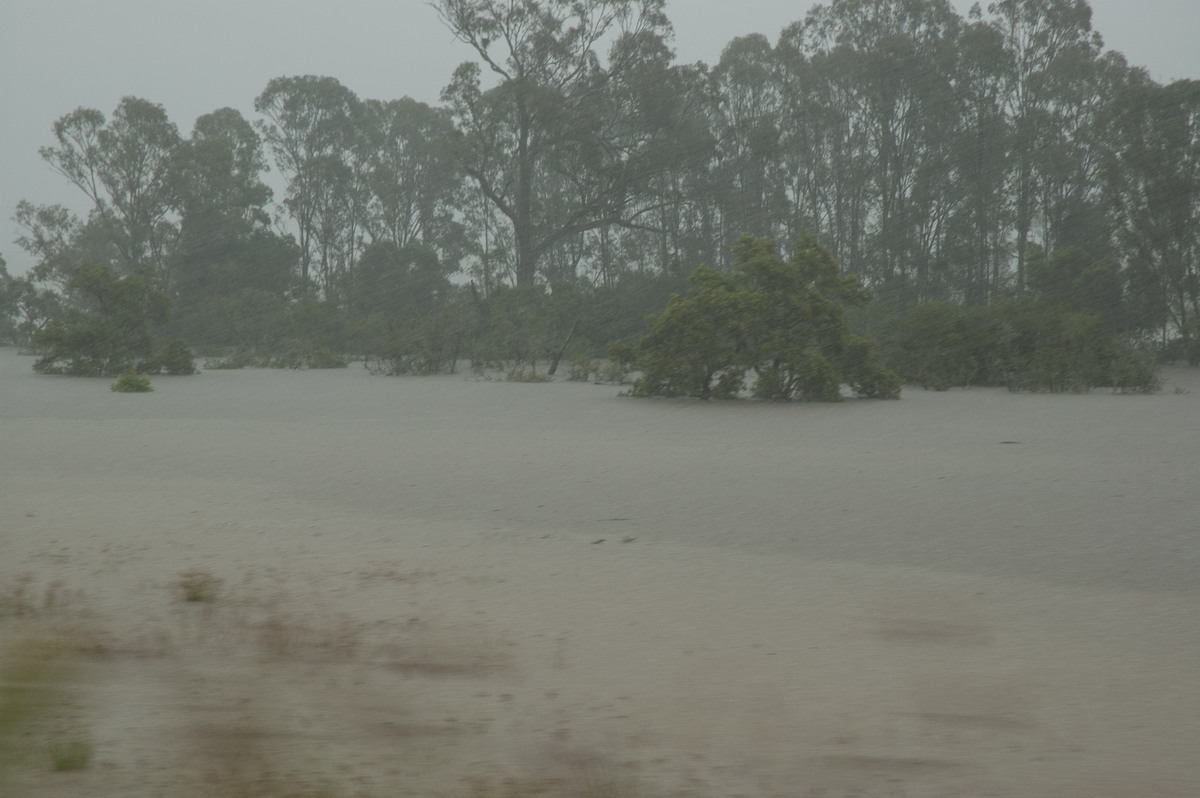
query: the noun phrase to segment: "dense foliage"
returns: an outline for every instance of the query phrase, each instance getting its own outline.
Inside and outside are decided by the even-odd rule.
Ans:
[[[849,334],[844,308],[865,304],[871,298],[857,275],[843,276],[831,254],[809,236],[796,240],[790,261],[782,260],[773,241],[744,236],[734,251],[734,270],[728,276],[702,264],[691,277],[691,289],[686,295],[673,295],[662,313],[648,319],[649,331],[632,347],[618,345],[613,348],[614,359],[641,373],[630,391],[635,396],[690,396],[702,399],[736,397],[746,386],[748,375],[753,374],[751,389],[757,398],[839,402],[845,382],[859,397],[896,398],[899,394],[899,378],[877,364],[872,343]]]
[[[111,391],[126,393],[142,393],[151,392],[154,390],[149,380],[146,376],[131,369],[122,372],[110,387]]]
[[[937,390],[975,385],[1044,392],[1080,392],[1103,386],[1129,392],[1154,392],[1160,387],[1152,362],[1145,354],[1130,348],[1118,335],[1104,328],[1103,318],[1095,314],[1067,309],[1042,300],[1022,299],[986,306],[964,307],[945,302],[931,302],[912,307],[905,316],[893,320],[885,338],[889,341],[887,360],[906,381]]]
[[[310,351],[368,357],[382,373],[423,373],[450,370],[461,357],[525,371],[541,361],[600,356],[611,340],[637,341],[645,314],[659,311],[698,263],[710,264],[699,278],[714,299],[735,275],[741,234],[788,242],[810,234],[871,291],[882,314],[918,313],[905,330],[919,329],[931,301],[1030,317],[1022,300],[1037,299],[1037,318],[1059,315],[1057,341],[1092,324],[1111,340],[1200,364],[1200,80],[1159,85],[1117,52],[1104,50],[1084,0],[998,0],[961,17],[946,0],[833,0],[816,6],[771,41],[758,33],[732,40],[713,66],[675,62],[664,0],[438,0],[431,5],[472,58],[449,76],[441,108],[414,101],[362,99],[331,76],[273,78],[254,102],[255,122],[228,107],[203,115],[184,137],[159,104],[126,96],[110,114],[82,107],[58,119],[41,157],[91,203],[83,220],[60,206],[18,205],[19,245],[38,260],[30,274],[13,279],[0,267],[0,336],[24,346],[33,343],[61,363],[65,331],[81,326],[70,283],[85,262],[128,276],[148,267],[174,308],[155,332],[209,348],[263,353],[260,359],[307,363]],[[818,394],[793,372],[745,364],[764,396]],[[287,183],[278,199],[262,180],[271,165]],[[92,353],[66,368],[93,369],[109,355]],[[762,347],[791,345],[758,332]],[[976,374],[970,361],[944,367]]]
[[[41,356],[33,366],[38,372],[86,376],[112,376],[128,371],[147,373],[191,374],[194,370],[190,351],[180,342],[160,342],[153,332],[167,320],[169,300],[147,267],[141,267],[122,277],[105,265],[83,264],[73,271],[66,285],[69,302],[61,316],[52,320],[33,336],[32,343]]]

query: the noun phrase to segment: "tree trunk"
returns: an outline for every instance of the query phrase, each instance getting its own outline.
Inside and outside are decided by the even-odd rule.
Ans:
[[[531,123],[528,110],[521,101],[518,108],[520,131],[517,156],[518,160],[518,184],[516,188],[515,204],[514,235],[516,243],[516,283],[518,287],[531,286],[535,283],[536,273],[536,245],[532,215],[532,192],[534,177],[534,158],[529,142]]]

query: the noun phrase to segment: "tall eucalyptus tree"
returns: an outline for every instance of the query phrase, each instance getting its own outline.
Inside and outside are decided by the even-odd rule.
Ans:
[[[1109,190],[1119,221],[1119,239],[1144,327],[1160,326],[1166,339],[1173,332],[1182,339],[1185,356],[1194,365],[1200,365],[1200,80],[1183,80],[1164,86],[1149,84],[1131,87],[1120,95],[1121,144],[1108,164]]]
[[[790,215],[786,195],[785,173],[778,167],[782,160],[783,90],[773,49],[764,35],[754,34],[734,39],[727,45],[712,72],[716,145],[713,169],[721,211],[721,249],[730,251],[743,233],[768,238],[787,237],[787,220]]]
[[[1060,59],[1094,57],[1102,46],[1101,38],[1091,27],[1091,9],[1085,0],[998,0],[987,5],[991,23],[1002,34],[1006,54],[1005,109],[1013,127],[1012,155],[1014,162],[1011,189],[1015,227],[1016,289],[1024,290],[1027,258],[1034,231],[1047,164],[1045,147],[1056,134],[1061,121],[1055,113],[1064,107],[1063,82],[1055,80],[1054,73]]]
[[[361,104],[356,95],[333,77],[307,76],[273,78],[255,101],[255,108],[264,118],[258,125],[279,169],[289,183],[283,204],[296,224],[300,251],[300,279],[307,287],[315,276],[319,288],[330,298],[337,293],[347,272],[352,270],[357,242],[354,227],[364,200],[363,185],[353,159]]]
[[[946,229],[946,257],[950,265],[950,297],[971,305],[985,304],[1000,295],[1008,285],[1012,205],[1009,194],[1009,157],[1012,144],[1012,128],[1004,106],[1005,49],[1000,30],[982,21],[978,6],[959,34],[955,84],[958,124],[956,133],[947,143],[953,162],[959,201]]]
[[[263,316],[265,306],[280,304],[292,282],[295,254],[290,240],[270,229],[268,209],[273,192],[262,180],[267,167],[262,141],[252,125],[234,108],[222,108],[197,118],[190,137],[179,146],[175,162],[176,200],[180,221],[180,236],[170,259],[176,326],[190,338],[216,343],[245,343],[245,337],[230,336],[236,330],[257,329],[250,319],[235,316]]]
[[[367,199],[361,219],[362,231],[370,243],[390,242],[402,248],[415,242],[434,248],[446,259],[457,261],[464,246],[462,224],[455,216],[463,199],[462,174],[452,156],[450,144],[454,131],[447,111],[407,98],[392,101],[364,100],[355,154],[367,188]]]
[[[79,108],[54,123],[54,134],[58,145],[41,148],[40,155],[51,167],[84,193],[92,203],[92,216],[117,253],[118,267],[127,272],[144,263],[162,273],[166,251],[177,232],[169,214],[174,204],[172,173],[174,155],[181,138],[162,106],[137,97],[122,98],[109,120],[97,109]]]
[[[452,34],[475,51],[479,61],[461,64],[443,94],[459,130],[457,154],[463,170],[511,229],[513,272],[517,286],[534,285],[544,258],[553,250],[586,233],[604,228],[648,228],[655,201],[644,198],[647,188],[678,151],[672,148],[672,104],[645,108],[636,98],[615,90],[632,72],[668,68],[671,54],[664,44],[672,33],[660,0],[440,0],[435,5]],[[487,68],[496,85],[486,87],[483,67]],[[608,44],[607,58],[599,53]]]

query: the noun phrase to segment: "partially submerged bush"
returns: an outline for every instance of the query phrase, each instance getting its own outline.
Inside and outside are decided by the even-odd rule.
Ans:
[[[232,355],[222,358],[212,358],[205,360],[204,365],[205,370],[236,370],[257,364],[257,359],[246,347],[239,347]]]
[[[394,334],[377,342],[372,353],[364,361],[370,373],[391,376],[449,374],[456,371],[461,348],[460,335],[433,322],[423,328],[409,335]]]
[[[598,364],[589,357],[585,355],[581,355],[574,358],[569,366],[568,377],[568,381],[590,381],[595,377],[599,376],[600,368]]]
[[[322,369],[345,368],[348,366],[348,359],[326,348],[319,348],[307,354],[304,359],[304,367],[311,369]]]
[[[509,370],[506,374],[505,380],[511,382],[534,383],[544,383],[553,381],[554,377],[548,373],[538,373],[535,367],[525,368],[520,365]]]
[[[193,354],[189,347],[180,339],[172,339],[156,351],[152,360],[138,370],[147,373],[161,373],[169,375],[191,375],[196,373],[194,358]]]
[[[753,374],[751,389],[755,397],[774,400],[841,401],[844,383],[862,398],[897,398],[900,390],[899,378],[879,364],[871,341],[849,335],[844,309],[870,302],[870,294],[856,275],[843,276],[832,254],[807,235],[797,238],[790,262],[779,257],[774,241],[743,236],[734,251],[734,273],[726,275],[702,264],[691,277],[692,289],[685,295],[673,295],[662,313],[649,319],[650,329],[635,346],[613,345],[609,355],[624,368],[642,371],[630,392],[636,396],[690,396],[704,399],[737,397]]]
[[[115,392],[151,392],[154,390],[147,376],[130,369],[122,373],[111,385],[111,390]]]
[[[61,317],[50,322],[33,336],[33,347],[41,356],[32,366],[38,372],[84,376],[113,376],[152,358],[155,345],[152,330],[167,320],[170,301],[148,268],[140,268],[122,277],[108,265],[84,264],[75,269],[68,281],[68,287],[74,302]]]
[[[997,386],[1037,392],[1080,392],[1103,386],[1130,392],[1154,392],[1161,386],[1151,359],[1102,328],[1102,320],[1093,313],[1080,312],[1038,301],[1020,300],[984,307],[963,307],[941,302],[913,306],[906,315],[895,322],[887,348],[891,365],[908,381],[937,390],[974,385]]]
[[[293,345],[285,347],[281,351],[273,353],[263,351],[251,352],[241,347],[228,357],[207,359],[204,363],[205,370],[234,370],[249,367],[287,369],[321,369],[346,368],[350,362],[347,358],[326,347],[311,349],[293,341]]]

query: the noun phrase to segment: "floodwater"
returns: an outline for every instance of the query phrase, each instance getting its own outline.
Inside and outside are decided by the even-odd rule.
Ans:
[[[1200,779],[1200,685],[1200,372],[1168,369],[1165,391],[1153,396],[1012,394],[1002,390],[905,391],[902,400],[816,405],[633,400],[612,385],[497,383],[466,374],[424,378],[373,378],[358,365],[331,371],[237,370],[155,380],[153,394],[114,394],[106,381],[40,376],[13,350],[0,350],[0,597],[20,580],[77,592],[74,609],[44,610],[46,623],[85,618],[105,642],[76,685],[73,725],[89,730],[97,765],[72,777],[78,794],[195,794],[194,785],[262,775],[341,795],[461,795],[510,789],[584,795],[599,771],[614,794],[763,795],[1191,795]],[[213,573],[223,592],[198,613],[173,594],[180,571]],[[14,775],[28,796],[61,795],[62,784],[30,767]],[[234,767],[220,740],[250,733],[262,750]]]

